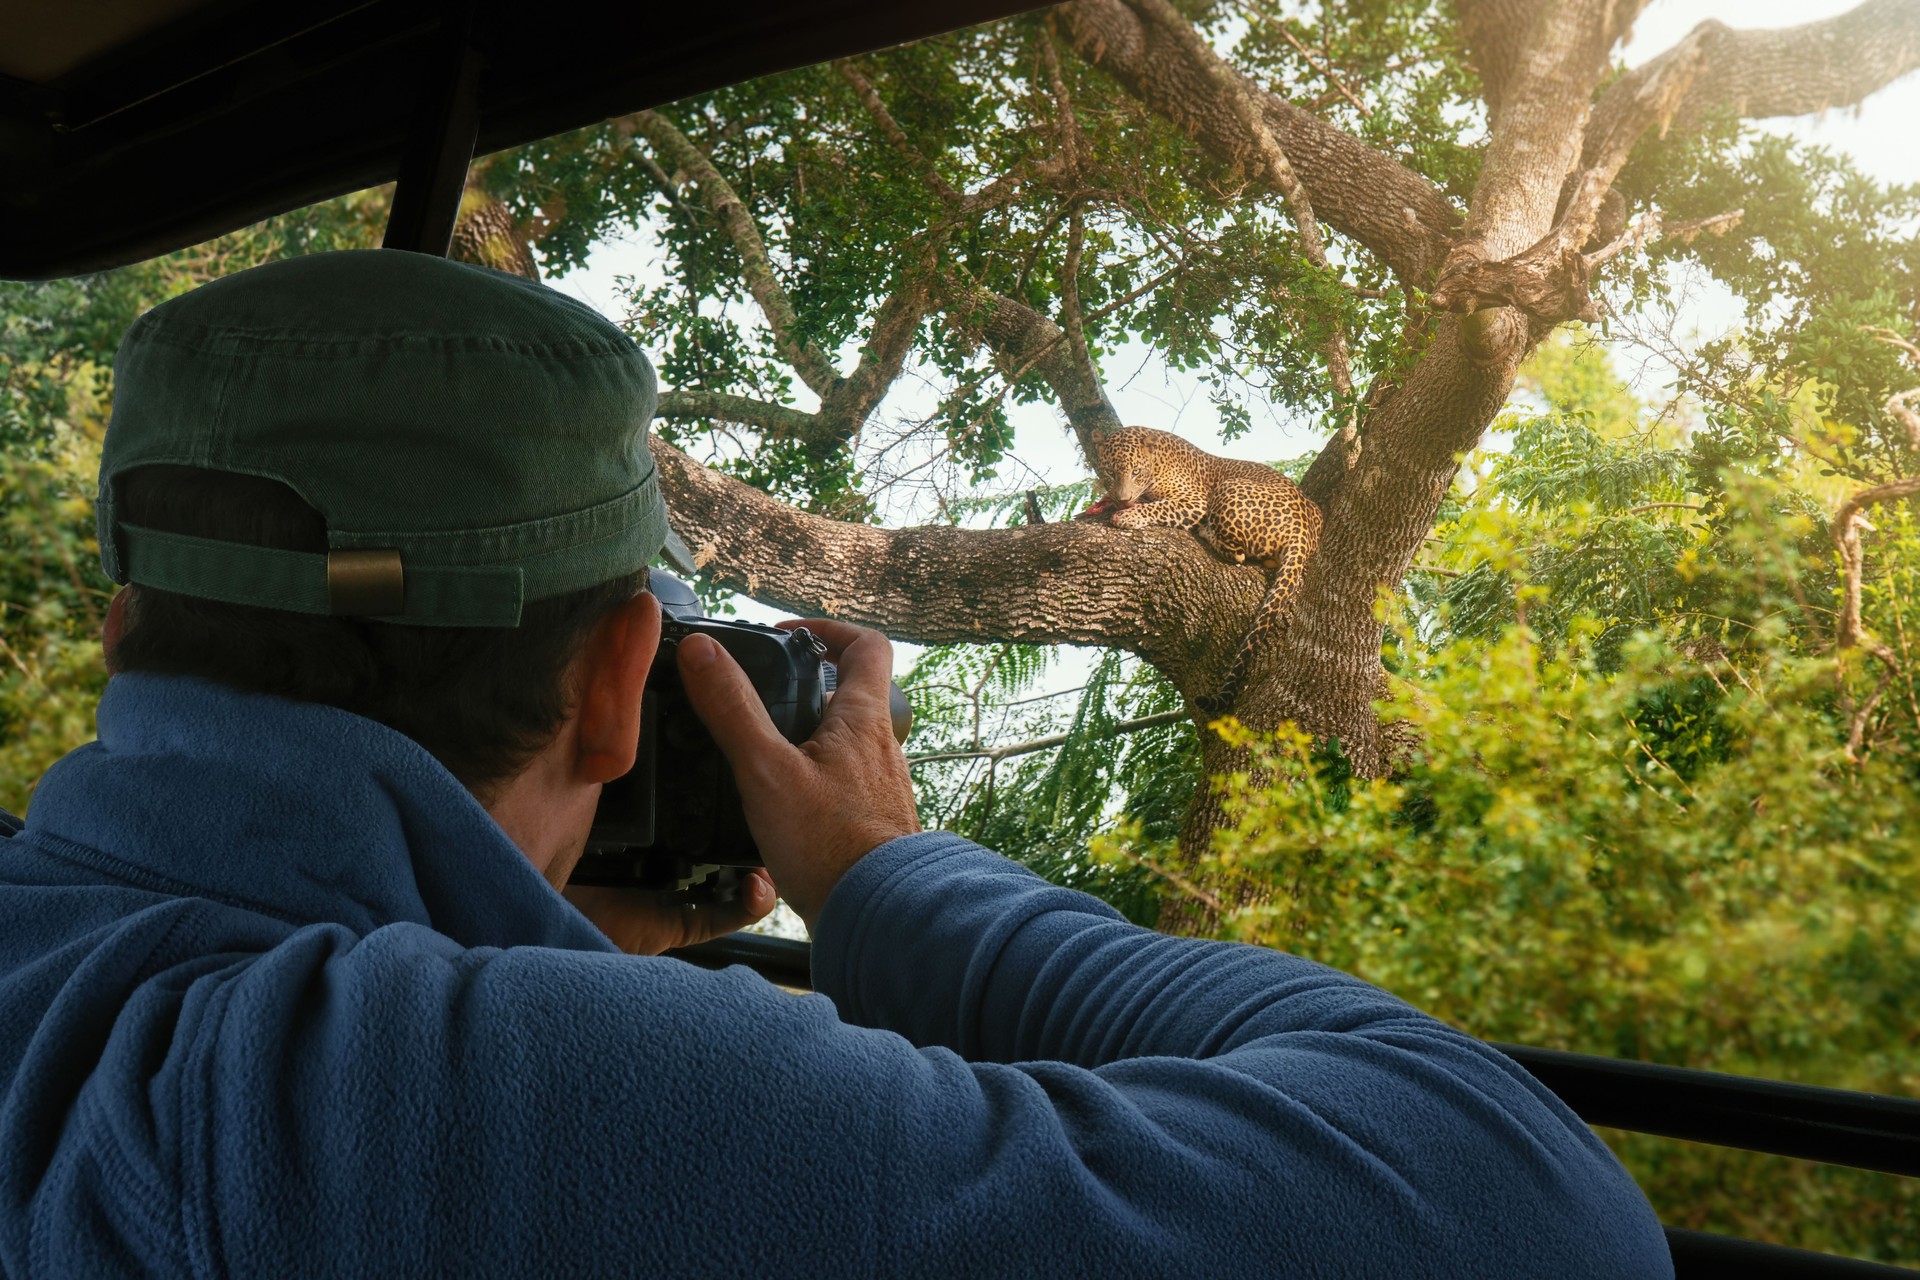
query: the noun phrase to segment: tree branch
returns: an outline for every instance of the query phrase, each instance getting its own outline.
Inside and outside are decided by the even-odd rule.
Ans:
[[[939,242],[932,231],[922,234],[915,258],[904,265],[898,285],[877,310],[854,372],[837,380],[824,392],[819,415],[838,439],[852,439],[899,376],[932,298]]]
[[[1456,246],[1447,267],[1468,254],[1499,261],[1531,246],[1552,227],[1562,185],[1580,157],[1581,132],[1593,90],[1605,70],[1614,35],[1607,0],[1568,0],[1539,6],[1518,45],[1499,113],[1490,121],[1491,137],[1476,185],[1465,240]]]
[[[656,417],[674,421],[697,420],[719,420],[752,426],[769,436],[811,441],[821,433],[818,416],[794,408],[727,393],[699,390],[677,390],[661,392],[656,410]]]
[[[1610,0],[1566,0],[1537,6],[1494,80],[1497,107],[1490,115],[1491,139],[1478,177],[1464,237],[1454,244],[1437,276],[1429,301],[1440,308],[1466,313],[1461,330],[1466,355],[1478,367],[1490,369],[1517,362],[1536,334],[1529,317],[1557,322],[1572,315],[1595,315],[1578,252],[1591,234],[1601,200],[1619,166],[1616,162],[1596,189],[1574,182],[1570,198],[1568,176],[1577,168],[1592,95],[1619,33],[1619,14]],[[1623,9],[1630,18],[1638,3],[1631,0]],[[1551,315],[1563,302],[1575,310]]]
[[[1859,533],[1865,510],[1872,505],[1920,494],[1920,477],[1909,477],[1870,487],[1854,494],[1844,502],[1831,525],[1831,536],[1841,556],[1844,573],[1843,601],[1836,629],[1836,649],[1843,650],[1860,646],[1889,665],[1897,665],[1897,660],[1890,649],[1865,631],[1860,618],[1860,599],[1862,584],[1862,557],[1859,541]]]
[[[930,159],[913,144],[885,104],[874,85],[852,61],[843,58],[832,65],[855,91],[892,147],[936,194],[952,208],[963,204],[966,197],[947,182]]]
[[[1365,117],[1371,117],[1373,111],[1361,101],[1337,74],[1330,64],[1323,65],[1293,33],[1285,22],[1259,10],[1242,0],[1236,0],[1235,6],[1242,15],[1275,31],[1298,52],[1310,68],[1329,82],[1338,97],[1343,98]]]
[[[1062,266],[1061,295],[1061,320],[1068,347],[1076,363],[1084,367],[1090,380],[1098,380],[1098,372],[1093,363],[1085,335],[1079,287],[1078,283],[1084,248],[1084,215],[1081,205],[1076,201],[1069,216],[1069,233]]]
[[[1670,50],[1614,82],[1594,107],[1577,169],[1567,181],[1556,225],[1522,252],[1505,257],[1471,241],[1455,249],[1435,286],[1435,303],[1458,312],[1511,304],[1544,321],[1598,317],[1587,291],[1594,268],[1624,247],[1622,241],[1585,258],[1579,252],[1595,230],[1613,183],[1637,142],[1650,130],[1692,124],[1715,108],[1748,116],[1798,114],[1856,102],[1920,64],[1920,0],[1870,0],[1829,20],[1779,30],[1735,31],[1713,20],[1700,25]],[[1502,136],[1496,125],[1495,151]]]
[[[1188,19],[1165,0],[1129,0],[1134,10],[1160,26],[1168,38],[1194,65],[1203,69],[1229,110],[1239,119],[1253,153],[1251,168],[1282,196],[1296,225],[1303,256],[1320,271],[1332,273],[1317,219],[1307,192],[1253,96],[1257,89],[1213,51]],[[1341,400],[1352,396],[1351,360],[1344,328],[1336,322],[1324,349],[1330,378]]]
[[[1472,65],[1480,77],[1482,95],[1491,119],[1499,114],[1507,85],[1521,52],[1521,45],[1544,0],[1459,0],[1460,28]]]
[[[1071,731],[1031,740],[992,748],[931,753],[907,757],[910,765],[968,759],[985,759],[996,762],[1015,756],[1030,754],[1064,745],[1077,737]],[[1111,725],[1097,737],[1110,737],[1190,720],[1185,710],[1160,713]]]
[[[1508,100],[1507,90],[1520,65],[1530,33],[1543,16],[1544,0],[1459,0],[1460,26],[1472,63],[1481,80],[1483,99],[1488,106],[1490,120],[1499,117]],[[1619,0],[1604,16],[1608,49],[1626,35],[1648,0]]]
[[[1423,284],[1439,264],[1461,219],[1446,197],[1425,178],[1330,123],[1258,87],[1247,86],[1270,133],[1311,195],[1319,219],[1365,246],[1404,279]],[[1062,34],[1077,55],[1112,76],[1134,97],[1195,139],[1216,160],[1231,167],[1241,162],[1245,137],[1240,118],[1223,99],[1207,67],[1195,64],[1164,25],[1149,20],[1124,0],[1072,0],[1055,11]]]
[[[1569,242],[1572,224],[1566,221],[1528,251],[1497,263],[1465,251],[1454,257],[1429,302],[1445,310],[1472,313],[1500,307],[1515,307],[1533,320],[1549,326],[1574,318],[1596,323],[1602,318],[1590,290],[1596,269],[1622,252],[1638,249],[1665,234],[1686,240],[1703,233],[1720,236],[1737,226],[1745,211],[1738,209],[1707,217],[1666,225],[1657,209],[1642,216],[1611,242],[1590,253],[1579,253]]]
[[[1120,530],[1073,522],[988,530],[938,525],[894,530],[835,520],[799,511],[740,481],[702,466],[656,436],[650,443],[676,530],[692,550],[696,564],[719,584],[800,614],[824,614],[880,628],[899,639],[933,644],[998,641],[1098,644],[1122,647],[1152,662],[1182,688],[1207,689],[1225,668],[1238,636],[1212,637],[1219,616],[1251,616],[1266,587],[1265,574],[1256,567],[1227,565],[1207,554],[1187,532],[1178,530]]]
[[[970,287],[951,287],[946,300],[946,312],[962,331],[984,341],[1000,357],[1010,382],[1016,382],[1029,370],[1036,371],[1054,393],[1088,460],[1094,459],[1093,438],[1097,433],[1119,429],[1123,425],[1090,366],[1075,358],[1064,330],[1045,316],[1014,299],[974,284]]]
[[[1703,47],[1704,65],[1674,110],[1672,120],[1686,128],[1714,109],[1725,108],[1744,118],[1801,115],[1854,104],[1920,65],[1920,0],[1869,0],[1833,18],[1786,28],[1740,31],[1710,21],[1694,32]]]
[[[744,280],[767,320],[779,352],[810,388],[824,399],[839,376],[829,356],[816,345],[801,336],[799,320],[789,297],[777,280],[762,237],[743,201],[712,163],[709,157],[658,111],[647,110],[630,116],[638,133],[644,135],[670,167],[690,177],[698,187],[709,211],[722,223],[741,260]]]
[[[1885,403],[1884,410],[1903,430],[1909,450],[1920,453],[1920,410],[1916,410],[1913,402],[1920,397],[1920,386],[1893,394]],[[1863,326],[1864,331],[1883,344],[1904,352],[1916,365],[1920,367],[1920,345],[1907,339],[1893,330],[1878,326]]]

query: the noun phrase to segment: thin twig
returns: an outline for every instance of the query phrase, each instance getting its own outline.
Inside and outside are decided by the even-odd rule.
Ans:
[[[850,60],[842,59],[832,64],[842,77],[852,86],[892,146],[939,197],[952,207],[965,203],[966,197],[945,180],[932,161],[913,144],[887,107],[874,85]]]
[[[1075,733],[1066,732],[1024,742],[989,748],[932,753],[908,757],[910,765],[966,759],[984,759],[995,762],[1064,745],[1075,738]],[[1183,710],[1161,713],[1117,724],[1092,736],[1101,737],[1115,736],[1183,721],[1189,718]]]
[[[1744,215],[1744,209],[1736,209],[1715,215],[1666,225],[1657,209],[1636,220],[1613,241],[1591,254],[1583,255],[1585,268],[1590,272],[1628,249],[1638,250],[1651,240],[1661,236],[1678,238],[1685,242],[1703,232],[1719,236],[1732,229]]]
[[[1332,87],[1364,116],[1371,117],[1373,111],[1362,103],[1331,68],[1320,64],[1309,49],[1295,36],[1283,21],[1262,13],[1244,2],[1236,5],[1245,16],[1256,19],[1278,31],[1288,43],[1294,47],[1313,70],[1327,79]]]
[[[1116,845],[1114,851],[1131,861],[1136,865],[1165,880],[1204,905],[1221,917],[1228,915],[1230,910],[1227,904],[1186,877],[1136,852]]]

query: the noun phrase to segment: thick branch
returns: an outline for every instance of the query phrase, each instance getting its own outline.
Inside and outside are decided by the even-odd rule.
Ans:
[[[1569,236],[1579,233],[1566,221],[1529,250],[1504,261],[1489,262],[1464,251],[1453,260],[1429,300],[1443,309],[1487,315],[1483,309],[1512,307],[1548,327],[1573,318],[1595,323],[1602,318],[1591,294],[1591,283],[1599,267],[1624,252],[1637,250],[1665,235],[1687,241],[1700,234],[1724,235],[1738,225],[1745,211],[1737,208],[1717,215],[1668,224],[1656,209],[1641,217],[1608,243],[1587,254],[1574,248]]]
[[[1459,0],[1460,27],[1473,65],[1482,80],[1482,94],[1491,118],[1497,120],[1508,100],[1508,90],[1526,50],[1527,41],[1547,6],[1540,0]],[[1648,0],[1616,0],[1603,17],[1608,48],[1625,36]]]
[[[790,299],[777,280],[763,240],[744,203],[702,150],[664,116],[650,109],[631,116],[637,131],[647,138],[669,167],[694,180],[709,211],[721,222],[741,259],[744,280],[769,323],[777,349],[811,389],[825,398],[838,376],[830,357],[816,345],[801,336],[799,320]]]
[[[1011,382],[1030,370],[1037,372],[1053,391],[1088,459],[1094,458],[1093,435],[1123,426],[1089,364],[1076,358],[1065,332],[1048,318],[1016,300],[977,286],[969,290],[956,290],[948,300],[947,312],[965,332],[977,335],[999,356]]]
[[[1403,278],[1424,283],[1441,259],[1460,218],[1443,194],[1420,175],[1330,123],[1257,87],[1248,88],[1270,131],[1311,196],[1319,219],[1365,246]],[[1239,117],[1223,99],[1208,69],[1188,56],[1164,25],[1147,20],[1122,0],[1073,0],[1056,10],[1062,34],[1078,55],[1114,77],[1131,95],[1193,137],[1213,158],[1230,167],[1241,164],[1247,136]]]
[[[1122,647],[1152,662],[1183,688],[1206,689],[1223,669],[1238,638],[1207,635],[1219,616],[1250,616],[1265,588],[1265,575],[1255,567],[1227,565],[1206,554],[1188,532],[1177,530],[1118,530],[1071,521],[993,531],[940,525],[897,530],[837,521],[799,511],[740,481],[701,466],[657,437],[650,443],[676,530],[714,581],[780,608],[874,625],[896,638],[931,644],[1000,641],[1098,644]]]
[[[659,398],[655,416],[670,421],[711,420],[740,423],[754,427],[766,437],[813,440],[823,436],[820,419],[815,415],[790,407],[726,393],[700,390],[664,391]]]
[[[1498,115],[1505,95],[1505,90],[1521,51],[1521,44],[1542,5],[1542,0],[1461,0],[1458,5],[1461,32],[1472,64],[1481,79],[1482,96],[1491,117]]]
[[[1539,6],[1518,45],[1500,110],[1491,121],[1491,136],[1467,221],[1467,236],[1449,259],[1450,264],[1465,252],[1493,260],[1503,259],[1532,245],[1552,226],[1562,184],[1579,159],[1581,133],[1593,90],[1605,70],[1614,35],[1608,0],[1567,0]]]
[[[479,181],[482,169],[478,165],[469,173],[447,255],[451,260],[473,263],[535,280],[541,277],[532,250],[533,235],[516,223],[505,203],[485,190]]]
[[[1851,105],[1920,66],[1920,0],[1871,0],[1830,19],[1780,29],[1737,31],[1709,21],[1696,31],[1705,51],[1705,66],[1675,111],[1673,119],[1685,127],[1713,110],[1725,108],[1746,119],[1800,115]]]
[[[1490,369],[1519,360],[1534,335],[1526,317],[1554,311],[1562,298],[1576,298],[1578,315],[1593,313],[1577,251],[1591,232],[1602,190],[1561,197],[1577,164],[1591,96],[1607,66],[1608,54],[1618,35],[1616,8],[1609,0],[1560,0],[1535,6],[1515,42],[1502,45],[1502,69],[1495,74],[1490,143],[1476,184],[1465,235],[1454,244],[1439,272],[1430,298],[1437,307],[1469,313],[1460,330],[1465,352],[1475,365]],[[1570,248],[1556,237],[1578,226]]]
[[[1504,303],[1518,306],[1536,319],[1595,318],[1587,288],[1594,268],[1611,254],[1605,251],[1582,258],[1580,251],[1596,228],[1614,181],[1636,144],[1649,130],[1690,123],[1718,108],[1750,116],[1797,114],[1853,103],[1920,65],[1920,0],[1870,0],[1837,18],[1779,30],[1736,32],[1717,22],[1703,23],[1667,52],[1613,83],[1593,110],[1578,168],[1567,181],[1557,224],[1523,252],[1504,257],[1471,239],[1454,251],[1435,289],[1438,304],[1463,311]],[[1496,126],[1495,152],[1503,139]]]

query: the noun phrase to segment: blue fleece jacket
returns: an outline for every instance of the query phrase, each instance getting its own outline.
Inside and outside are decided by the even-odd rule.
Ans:
[[[1590,1130],[1510,1060],[1360,981],[1279,952],[1158,936],[953,835],[928,833],[887,844],[857,864],[830,898],[814,944],[816,996],[792,997],[742,967],[712,973],[672,959],[627,957],[549,888],[465,790],[410,739],[353,715],[177,678],[118,676],[99,705],[100,740],[67,756],[39,783],[26,824],[0,823],[0,1095],[0,1273],[24,1276],[1079,1276],[1634,1277],[1672,1274],[1661,1232],[1643,1196]]]

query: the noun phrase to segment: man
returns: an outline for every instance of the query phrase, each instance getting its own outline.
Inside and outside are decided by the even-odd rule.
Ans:
[[[654,908],[615,892],[561,896],[604,783],[630,768],[660,616],[641,579],[665,532],[645,431],[656,393],[650,367],[617,327],[538,284],[421,256],[382,252],[314,256],[247,271],[158,307],[123,343],[100,485],[101,558],[116,582],[99,738],[50,769],[0,857],[0,1270],[11,1276],[202,1275],[1651,1276],[1671,1273],[1659,1228],[1638,1189],[1586,1126],[1509,1060],[1361,982],[1276,951],[1156,936],[953,835],[921,832],[885,702],[890,650],[878,634],[818,621],[843,677],[820,731],[798,748],[775,734],[743,673],[712,643],[690,639],[677,654],[690,697],[732,762],[767,868],[733,909]],[[794,998],[741,968],[714,973],[648,954],[764,915],[776,885],[812,929],[817,996]]]

